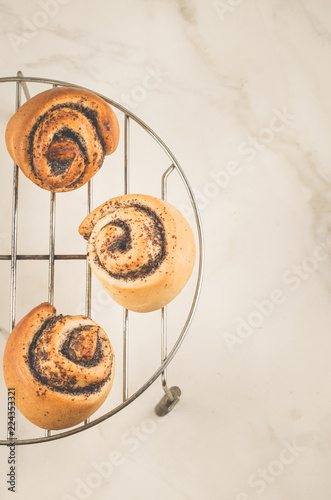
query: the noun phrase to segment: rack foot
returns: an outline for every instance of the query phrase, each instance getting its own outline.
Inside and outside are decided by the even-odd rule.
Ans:
[[[172,410],[179,401],[180,400],[181,392],[180,388],[176,386],[174,386],[167,390],[171,392],[172,398],[166,394],[165,394],[155,408],[155,412],[159,417],[164,416],[171,412]]]

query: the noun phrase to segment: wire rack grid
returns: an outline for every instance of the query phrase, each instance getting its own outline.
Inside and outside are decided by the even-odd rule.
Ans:
[[[161,308],[161,364],[155,372],[137,391],[129,395],[128,379],[129,323],[129,313],[128,309],[123,309],[123,342],[122,403],[100,417],[93,420],[89,419],[79,426],[60,433],[53,434],[47,429],[44,436],[26,439],[15,439],[15,445],[33,444],[60,439],[83,431],[97,425],[119,412],[135,400],[160,377],[164,395],[156,406],[155,411],[157,415],[163,416],[170,412],[178,402],[181,394],[179,387],[175,386],[169,388],[167,382],[167,367],[180,347],[191,324],[197,305],[202,283],[204,256],[202,227],[199,212],[192,189],[183,170],[170,150],[151,128],[130,111],[111,99],[93,90],[94,94],[98,95],[124,115],[124,194],[129,194],[130,144],[130,125],[131,119],[141,126],[143,130],[150,134],[157,143],[163,150],[170,160],[170,165],[163,173],[161,179],[161,197],[166,200],[168,179],[172,172],[177,171],[185,187],[193,209],[198,238],[198,270],[194,295],[189,312],[182,330],[175,343],[169,352],[167,344],[167,307]],[[12,222],[11,255],[0,255],[0,260],[10,260],[10,331],[15,327],[17,260],[48,260],[48,300],[52,305],[54,298],[54,266],[55,260],[86,260],[86,285],[85,312],[86,316],[91,316],[91,271],[86,254],[55,254],[55,226],[56,194],[52,191],[50,195],[49,238],[49,253],[44,255],[25,255],[17,253],[17,232],[19,181],[19,167],[14,163],[13,172]],[[84,87],[63,81],[34,77],[25,77],[20,70],[15,77],[8,77],[0,78],[0,83],[14,83],[16,87],[16,98],[15,107],[16,111],[21,105],[23,90],[26,100],[30,99],[30,95],[27,83],[32,82],[54,86],[67,86],[89,90]],[[87,183],[87,213],[92,212],[92,180]],[[0,439],[0,445],[7,445],[14,439],[9,436],[7,424],[7,439]]]

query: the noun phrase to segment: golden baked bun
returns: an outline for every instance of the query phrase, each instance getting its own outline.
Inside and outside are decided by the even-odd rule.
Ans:
[[[111,199],[91,212],[80,225],[79,232],[88,242],[88,259],[92,269],[102,285],[114,300],[127,309],[138,312],[149,312],[163,307],[175,298],[181,291],[190,277],[195,262],[195,243],[192,231],[184,216],[174,207],[165,201],[150,196],[134,194],[121,196]]]
[[[85,90],[69,87],[56,87],[40,93],[23,104],[10,120],[6,129],[5,139],[8,151],[15,162],[29,179],[42,188],[56,192],[70,191],[79,188],[94,176],[103,164],[104,156],[114,152],[119,142],[119,125],[115,114],[106,101],[90,92]]]
[[[112,346],[105,332],[92,320],[84,316],[56,316],[56,309],[48,303],[43,303],[32,310],[15,326],[6,343],[3,362],[4,377],[7,387],[15,389],[15,404],[24,416],[34,424],[42,428],[54,430],[67,428],[80,423],[86,419],[98,409],[107,397],[113,383],[115,362]]]

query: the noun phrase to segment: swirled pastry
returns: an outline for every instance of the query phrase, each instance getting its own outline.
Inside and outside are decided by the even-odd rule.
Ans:
[[[101,98],[88,91],[70,87],[57,87],[40,93],[23,104],[10,120],[7,126],[5,138],[8,151],[15,162],[29,179],[42,188],[57,192],[74,190],[86,183],[101,168],[105,156],[115,151],[119,140],[119,125],[115,114],[109,105]]]
[[[56,316],[56,309],[48,303],[43,303],[32,310],[15,326],[6,343],[3,362],[4,375],[7,387],[15,389],[15,404],[24,416],[34,424],[45,429],[64,429],[75,425],[85,420],[101,406],[110,391],[113,382],[115,361],[112,346],[107,336],[100,326],[86,316]]]
[[[184,216],[174,207],[165,201],[150,196],[149,195],[126,195],[111,199],[90,213],[80,225],[79,231],[88,241],[88,259],[91,267],[102,285],[114,300],[127,309],[138,312],[149,312],[165,306],[179,294],[190,277],[195,262],[195,243],[192,231]]]

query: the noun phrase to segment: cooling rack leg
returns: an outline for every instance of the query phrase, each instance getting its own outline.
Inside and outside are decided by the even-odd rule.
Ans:
[[[161,374],[161,379],[162,387],[165,393],[165,394],[155,408],[155,411],[158,416],[164,416],[170,412],[179,401],[181,393],[180,387],[174,386],[169,389],[167,383],[167,373],[166,368]],[[161,359],[162,363],[166,358],[167,354],[167,308],[163,307],[161,311]]]
[[[155,411],[158,416],[164,416],[170,412],[179,401],[181,394],[180,388],[176,386],[169,388],[167,384],[167,371],[165,368],[161,375],[161,379],[162,387],[165,393],[163,397],[155,407]],[[161,311],[161,361],[163,363],[167,356],[167,308],[163,307]],[[173,163],[163,174],[161,182],[161,193],[162,199],[167,200],[167,183],[169,175],[174,171],[175,167]]]
[[[180,400],[181,392],[180,388],[176,386],[174,386],[167,390],[169,391],[171,395],[171,400],[167,394],[165,394],[155,408],[155,412],[159,417],[164,416],[171,412],[175,406],[179,401]]]
[[[124,308],[123,311],[123,403],[128,399],[128,353],[129,331],[129,311]],[[124,193],[126,196],[129,192],[130,166],[130,120],[129,116],[125,114],[124,119]]]

